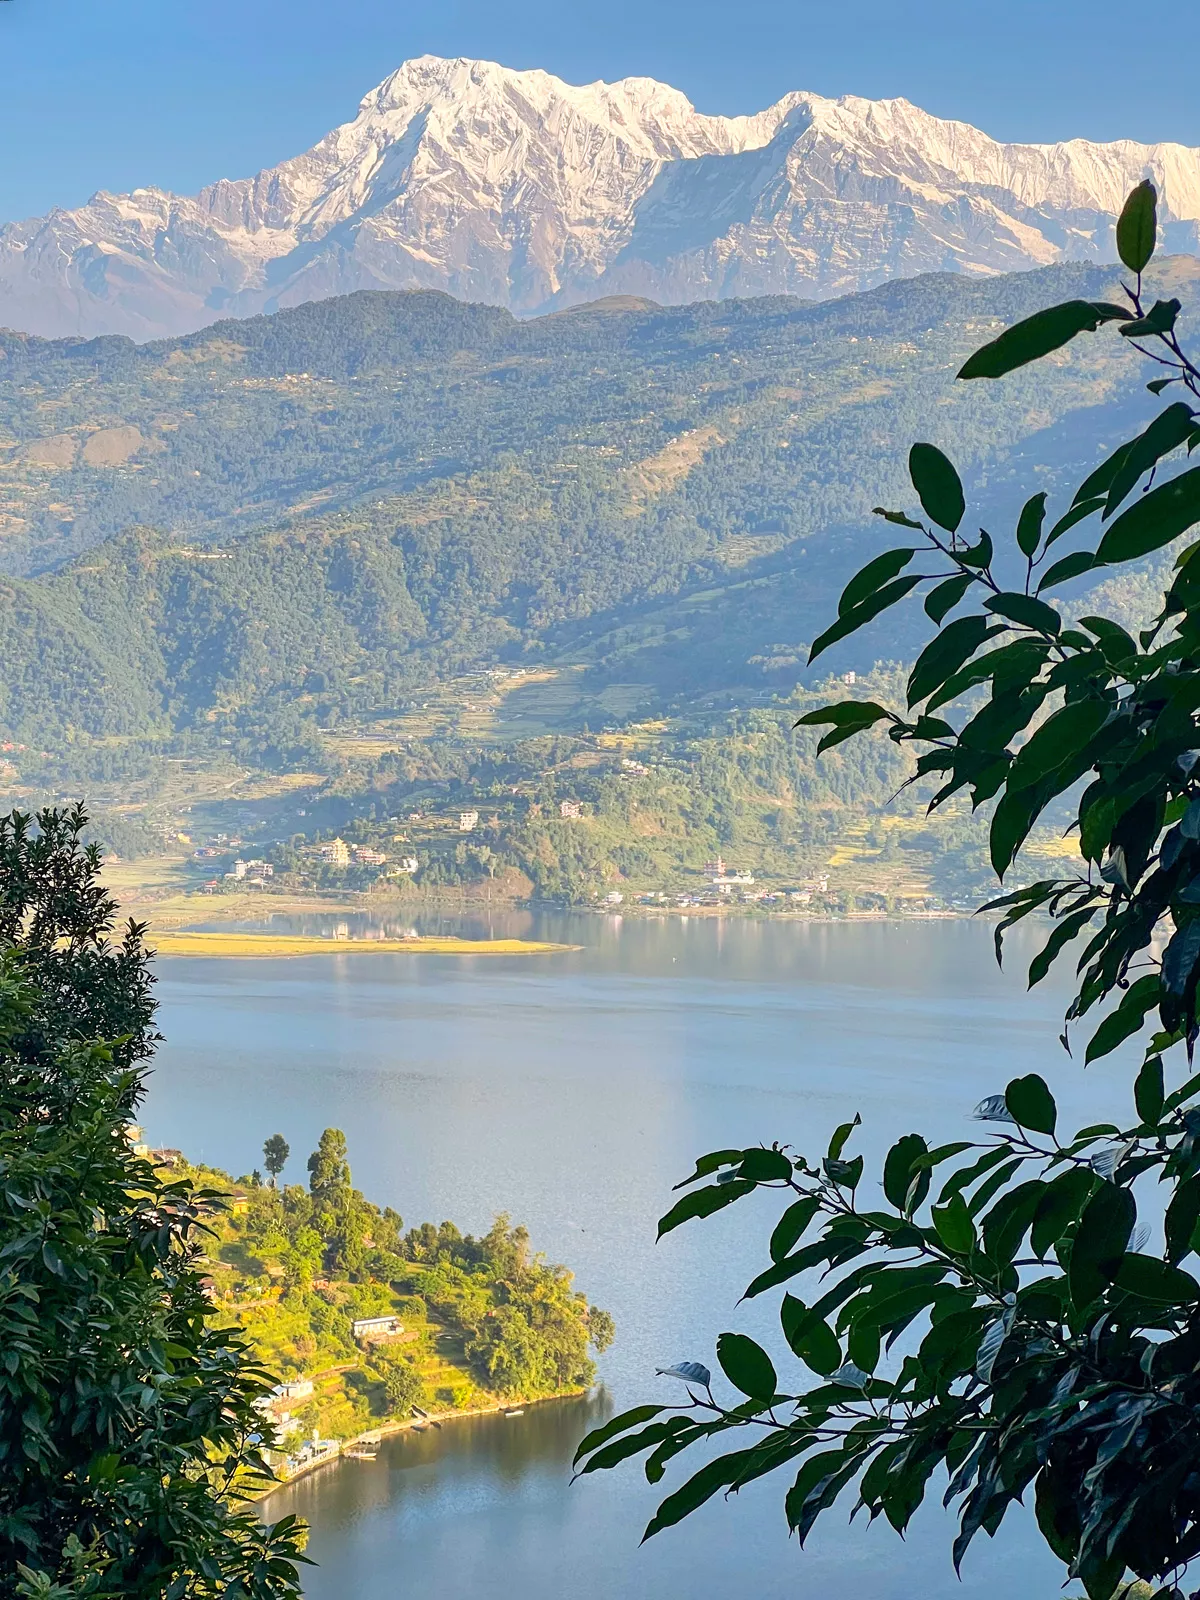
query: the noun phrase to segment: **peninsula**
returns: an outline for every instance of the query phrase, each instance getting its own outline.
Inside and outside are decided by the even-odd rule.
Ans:
[[[340,1453],[344,1445],[430,1417],[512,1408],[586,1391],[596,1376],[588,1348],[602,1352],[613,1339],[613,1320],[574,1289],[571,1271],[533,1252],[527,1231],[501,1213],[482,1237],[464,1234],[450,1221],[408,1228],[395,1210],[374,1205],[352,1186],[344,1134],[327,1128],[307,1162],[308,1185],[278,1183],[292,1153],[279,1133],[264,1142],[266,1181],[258,1171],[236,1180],[219,1170],[191,1165],[177,1149],[143,1150],[156,1166],[226,1196],[206,1248],[204,1288],[216,1323],[239,1328],[258,1362],[279,1379],[263,1409],[277,1432],[272,1468],[282,1480]]]

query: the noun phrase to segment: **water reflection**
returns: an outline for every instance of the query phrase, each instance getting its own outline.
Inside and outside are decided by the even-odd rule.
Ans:
[[[614,1414],[610,1394],[602,1387],[589,1396],[529,1406],[520,1415],[463,1417],[422,1432],[408,1431],[383,1438],[375,1461],[349,1460],[320,1469],[275,1493],[262,1507],[271,1520],[294,1512],[321,1525],[323,1546],[341,1556],[340,1538],[383,1514],[393,1531],[446,1516],[447,1507],[486,1505],[500,1515],[512,1515],[514,1501],[523,1504],[548,1487],[556,1496],[571,1473],[571,1460],[582,1435]]]
[[[655,1222],[698,1151],[781,1137],[818,1156],[833,1125],[863,1111],[857,1143],[872,1171],[895,1136],[919,1128],[937,1142],[971,1135],[970,1107],[1021,1070],[1046,1074],[1066,1122],[1083,1114],[1084,1077],[1055,1043],[1064,994],[1047,986],[1026,997],[1018,945],[1008,975],[996,972],[989,927],[965,922],[861,924],[514,915],[427,920],[422,931],[526,935],[584,946],[573,953],[527,959],[336,954],[282,961],[175,960],[161,963],[163,1049],[144,1118],[154,1139],[240,1173],[257,1164],[265,1136],[281,1130],[293,1148],[292,1182],[325,1125],[346,1130],[356,1185],[412,1222],[449,1218],[477,1233],[502,1209],[528,1225],[536,1245],[572,1268],[590,1299],[614,1313],[619,1333],[600,1370],[618,1408],[668,1396],[653,1370],[666,1361],[710,1356],[718,1333],[733,1325],[780,1345],[771,1295],[734,1309],[750,1273],[762,1264],[774,1210],[763,1198],[655,1243]],[[772,1600],[851,1589],[857,1600],[1009,1596],[1011,1562],[1020,1561],[1023,1585],[1052,1593],[1061,1575],[1020,1522],[972,1552],[960,1587],[950,1566],[944,1516],[934,1503],[901,1544],[887,1528],[823,1527],[801,1558],[785,1535],[779,1485],[762,1483],[639,1549],[641,1531],[660,1494],[633,1466],[568,1487],[568,1460],[589,1419],[583,1406],[531,1410],[511,1423],[488,1418],[390,1444],[376,1462],[327,1467],[273,1502],[310,1515],[319,1570],[307,1583],[312,1600],[385,1600],[427,1583],[445,1600],[625,1600],[645,1594],[680,1600]],[[1121,1069],[1106,1061],[1088,1069],[1087,1121],[1124,1109]]]

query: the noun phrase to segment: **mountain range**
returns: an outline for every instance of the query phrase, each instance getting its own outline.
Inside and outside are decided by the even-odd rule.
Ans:
[[[433,289],[529,315],[619,294],[668,303],[785,293],[824,299],[934,270],[986,275],[1067,261],[1111,260],[1114,218],[1128,189],[1148,173],[1159,187],[1165,250],[1200,252],[1200,150],[1173,144],[1067,142],[1053,145],[1002,144],[966,124],[937,119],[904,100],[831,99],[796,91],[757,115],[730,118],[701,114],[681,92],[646,77],[574,87],[543,71],[514,71],[489,62],[426,56],[407,62],[364,98],[355,116],[305,153],[246,179],[218,181],[191,197],[147,187],[121,196],[100,191],[84,206],[0,227],[0,325],[49,337],[122,333],[142,341],[361,289]]]

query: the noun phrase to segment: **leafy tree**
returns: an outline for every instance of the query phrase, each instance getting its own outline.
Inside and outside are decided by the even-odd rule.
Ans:
[[[266,1140],[263,1147],[264,1165],[271,1178],[273,1188],[277,1179],[284,1169],[290,1156],[290,1148],[283,1136],[277,1133]]]
[[[351,1189],[351,1179],[346,1138],[341,1130],[330,1128],[322,1132],[317,1149],[308,1157],[307,1168],[310,1175],[310,1192],[317,1205],[331,1208],[340,1202]]]
[[[826,749],[873,729],[920,750],[917,771],[939,779],[932,809],[964,791],[990,811],[991,864],[1003,879],[1037,818],[1056,814],[1078,831],[1080,869],[1002,894],[996,943],[1017,920],[1044,912],[1052,927],[1028,974],[1036,984],[1066,947],[1084,940],[1065,1031],[1089,1018],[1088,1063],[1151,1026],[1127,1120],[1060,1132],[1054,1098],[1041,1076],[1022,1074],[976,1109],[995,1131],[932,1149],[916,1132],[898,1139],[884,1161],[881,1197],[865,1186],[863,1157],[847,1153],[858,1119],[838,1129],[820,1161],[777,1146],[704,1155],[659,1231],[711,1213],[766,1185],[788,1199],[749,1297],[823,1270],[807,1301],[785,1292],[779,1317],[789,1353],[816,1376],[795,1395],[764,1348],[736,1331],[717,1340],[717,1360],[734,1398],[718,1398],[710,1371],[696,1362],[674,1370],[688,1386],[688,1404],[639,1407],[592,1433],[580,1448],[585,1472],[645,1451],[650,1481],[691,1445],[734,1430],[746,1445],[707,1464],[662,1503],[647,1533],[676,1523],[709,1497],[786,1466],[797,1472],[786,1498],[786,1519],[802,1540],[843,1494],[903,1531],[936,1473],[950,1475],[946,1499],[959,1507],[956,1565],[979,1529],[994,1533],[1013,1504],[1031,1489],[1041,1534],[1093,1600],[1107,1600],[1134,1574],[1175,1600],[1200,1549],[1200,1289],[1194,1257],[1200,1244],[1200,1075],[1190,1072],[1200,1016],[1200,541],[1177,549],[1157,615],[1133,633],[1101,614],[1075,618],[1051,598],[1068,580],[1169,550],[1200,521],[1200,466],[1178,468],[1178,452],[1200,444],[1200,372],[1177,341],[1178,300],[1146,300],[1141,277],[1155,247],[1155,195],[1147,182],[1132,193],[1116,228],[1128,304],[1075,300],[1019,321],[969,359],[959,377],[996,379],[1106,325],[1159,366],[1149,390],[1181,396],[1091,471],[1068,505],[1049,513],[1045,492],[1026,501],[1010,548],[962,533],[966,502],[957,470],[932,443],[914,445],[908,467],[923,514],[880,513],[912,534],[907,546],[876,557],[844,589],[837,618],[812,647],[814,657],[926,584],[925,612],[939,627],[910,672],[906,710],[850,698],[809,713]]]
[[[590,1341],[594,1348],[601,1354],[611,1346],[616,1334],[615,1321],[610,1313],[599,1308],[592,1308],[587,1318]]]
[[[98,882],[99,854],[81,843],[87,815],[78,808],[0,818],[0,1451],[0,1594],[167,1600],[221,1595],[269,1600],[298,1594],[299,1527],[292,1517],[268,1529],[240,1505],[238,1493],[265,1476],[257,1400],[270,1391],[271,1377],[250,1363],[239,1339],[208,1324],[201,1275],[201,1237],[219,1199],[183,1181],[167,1182],[135,1152],[126,1133],[144,1093],[144,1066],[154,1044],[151,977],[139,924],[113,938],[115,903]]]
[[[385,1393],[389,1410],[397,1414],[406,1414],[414,1404],[420,1401],[424,1392],[424,1385],[419,1373],[410,1361],[394,1353],[380,1351],[376,1357],[376,1364],[383,1373]]]

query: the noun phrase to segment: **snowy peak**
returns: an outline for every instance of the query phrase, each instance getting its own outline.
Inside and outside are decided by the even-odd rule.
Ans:
[[[1076,141],[1046,146],[1001,144],[967,124],[937,119],[905,100],[828,99],[797,91],[756,115],[728,118],[699,113],[679,90],[644,77],[574,87],[541,70],[514,71],[490,62],[424,56],[404,63],[361,101],[356,115],[309,151],[247,179],[218,181],[191,198],[152,189],[97,195],[82,208],[0,228],[0,323],[48,335],[124,332],[138,338],[186,332],[223,316],[249,314],[362,288],[432,288],[530,313],[620,293],[667,301],[782,292],[821,296],[863,289],[892,276],[934,270],[992,273],[1065,259],[1112,259],[1113,221],[1129,188],[1149,173],[1160,187],[1167,249],[1200,249],[1200,151],[1180,146]]]

